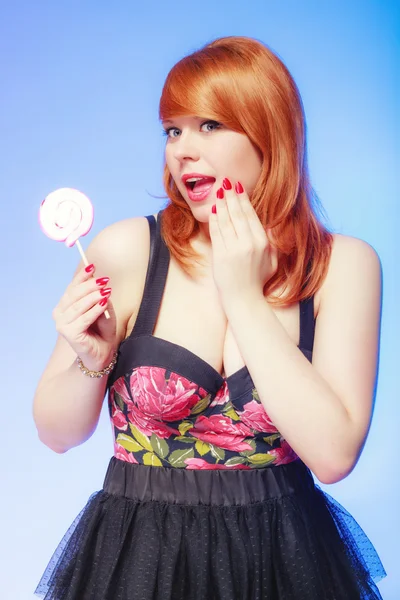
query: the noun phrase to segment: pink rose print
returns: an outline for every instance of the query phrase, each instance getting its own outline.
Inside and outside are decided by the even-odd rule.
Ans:
[[[111,420],[114,426],[119,430],[126,431],[128,427],[128,423],[125,416],[118,406],[114,404],[112,407],[112,411]]]
[[[186,469],[209,470],[220,470],[239,469],[250,470],[251,467],[244,465],[237,465],[233,467],[229,467],[223,464],[217,464],[209,463],[203,459],[197,458],[190,458],[183,461],[188,465]]]
[[[128,453],[123,447],[116,443],[114,445],[114,454],[117,459],[125,461],[131,463],[138,464],[138,462],[132,453]]]
[[[217,393],[214,398],[214,400],[210,403],[210,407],[213,407],[219,405],[223,405],[229,402],[229,389],[227,384],[225,380],[223,385]]]
[[[140,367],[133,372],[130,379],[130,385],[132,396],[143,414],[151,418],[158,419],[165,421],[176,421],[181,420],[189,415],[193,406],[200,400],[200,396],[196,392],[198,385],[175,373],[171,373],[168,382],[165,377],[166,369],[157,367]]]
[[[173,428],[162,422],[147,416],[147,415],[142,413],[142,411],[133,405],[131,411],[129,411],[128,416],[129,421],[139,429],[143,433],[150,437],[153,433],[157,436],[163,438],[168,438],[173,434],[180,435],[179,430]]]
[[[270,419],[261,403],[253,400],[244,405],[244,411],[240,412],[236,411],[240,417],[242,422],[252,429],[256,431],[270,433],[278,433],[277,429]]]
[[[238,422],[234,422],[228,417],[220,415],[213,415],[209,417],[202,416],[198,417],[189,433],[201,441],[214,444],[214,445],[224,449],[240,451],[245,450],[252,450],[251,445],[243,440],[247,437],[253,437],[252,432],[242,423]]]
[[[290,463],[299,458],[298,456],[291,447],[286,440],[282,438],[281,443],[281,447],[269,451],[269,454],[275,456],[276,460],[273,465],[276,466]]]
[[[128,392],[125,381],[123,376],[115,381],[111,389],[111,397],[114,404],[115,404],[114,392],[117,392],[122,398],[124,402],[128,407],[129,410],[132,404],[133,404]]]

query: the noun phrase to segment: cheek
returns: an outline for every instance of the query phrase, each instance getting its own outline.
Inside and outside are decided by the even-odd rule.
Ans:
[[[187,192],[185,184],[181,181],[179,169],[175,166],[175,170],[174,171],[173,160],[172,163],[171,167],[167,164],[171,176],[176,188],[184,200],[186,197]]]
[[[256,148],[246,139],[246,143],[242,143],[240,147],[236,148],[233,157],[233,173],[235,180],[240,180],[248,193],[252,193],[260,176],[262,168],[262,160]]]
[[[164,154],[165,162],[171,173],[172,174],[174,168],[171,153],[168,146],[166,146]]]
[[[165,153],[165,161],[167,168],[168,166],[169,171],[177,186],[179,189],[182,185],[182,182],[180,181],[179,174],[179,166],[177,165],[177,161],[173,159],[172,153],[167,150],[166,148]]]

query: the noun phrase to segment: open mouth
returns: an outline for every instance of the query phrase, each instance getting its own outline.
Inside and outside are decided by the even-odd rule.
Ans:
[[[187,180],[186,180],[185,184],[187,188],[194,192],[199,193],[203,191],[205,187],[212,185],[216,180],[215,178],[211,177],[204,177],[200,178],[196,177],[194,177]]]

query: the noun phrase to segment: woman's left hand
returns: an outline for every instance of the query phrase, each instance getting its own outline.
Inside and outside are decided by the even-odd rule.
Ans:
[[[219,197],[223,194],[223,198],[217,197],[216,202],[216,214],[210,213],[209,226],[213,257],[213,271],[214,279],[222,300],[255,294],[262,295],[264,286],[277,269],[277,251],[272,245],[242,185],[238,182],[234,187],[228,179],[224,179],[223,186],[218,192]]]

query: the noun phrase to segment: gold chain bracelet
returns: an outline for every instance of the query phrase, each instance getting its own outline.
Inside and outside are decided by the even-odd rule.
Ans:
[[[115,351],[112,359],[109,365],[103,369],[99,371],[93,371],[86,368],[79,356],[76,358],[76,362],[77,362],[80,370],[86,375],[92,378],[99,378],[109,374],[113,369],[117,361],[118,352]]]

